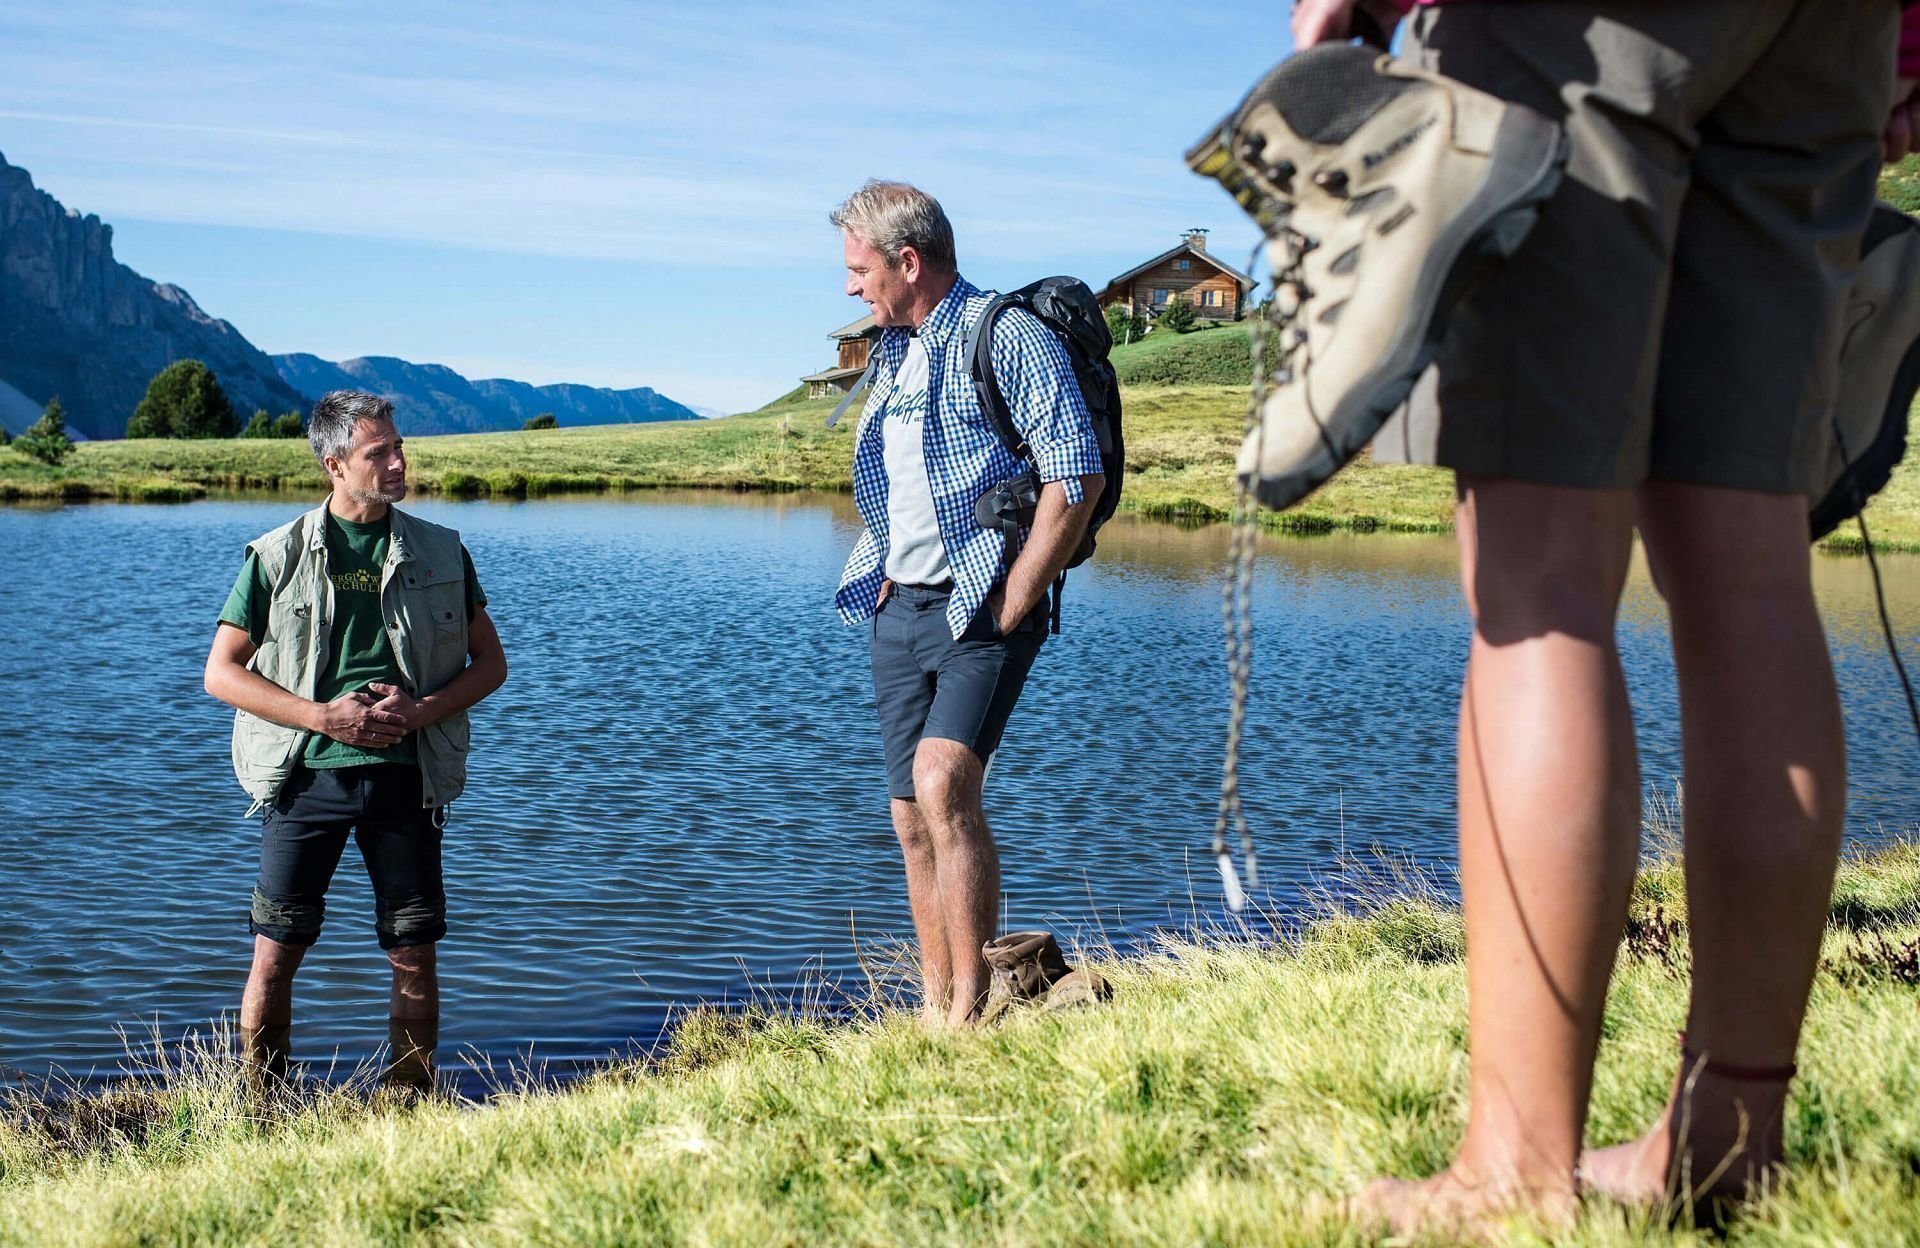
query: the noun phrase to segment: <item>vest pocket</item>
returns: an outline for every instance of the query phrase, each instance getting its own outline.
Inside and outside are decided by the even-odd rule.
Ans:
[[[459,714],[429,725],[425,731],[435,747],[448,757],[463,756],[470,750],[470,723],[466,714]]]

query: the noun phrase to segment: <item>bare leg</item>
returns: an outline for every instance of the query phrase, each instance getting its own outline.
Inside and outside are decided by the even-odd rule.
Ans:
[[[256,934],[251,970],[243,992],[240,1020],[243,1059],[256,1074],[278,1079],[286,1077],[289,1059],[293,980],[307,947],[280,943]]]
[[[983,764],[966,744],[942,738],[925,738],[919,743],[914,766],[915,796],[931,835],[944,930],[951,961],[952,993],[947,1020],[954,1025],[967,1025],[977,1020],[989,987],[989,973],[981,949],[996,934],[1000,884],[998,856],[982,807]]]
[[[953,958],[949,948],[932,835],[916,801],[892,799],[891,808],[893,824],[903,852],[911,913],[918,943],[923,987],[922,1022],[940,1026],[946,1019],[952,995]]]
[[[384,1084],[426,1091],[432,1085],[439,1007],[436,948],[432,943],[391,949],[387,954],[393,975],[390,1002],[390,1065],[383,1074]]]
[[[1572,490],[1511,481],[1463,478],[1459,513],[1464,585],[1475,625],[1460,715],[1459,815],[1469,1003],[1471,1099],[1466,1136],[1451,1168],[1426,1182],[1381,1181],[1360,1197],[1358,1214],[1406,1232],[1450,1224],[1469,1225],[1517,1207],[1557,1217],[1569,1214],[1606,989],[1622,931],[1637,854],[1639,784],[1629,708],[1614,641],[1615,612],[1628,565],[1633,517],[1632,491]]]
[[[1825,927],[1844,814],[1845,768],[1843,733],[1828,651],[1810,586],[1804,498],[1656,482],[1641,489],[1641,524],[1657,583],[1670,605],[1680,693],[1685,771],[1685,858],[1693,965],[1688,1048],[1705,1059],[1683,1109],[1673,1102],[1646,1138],[1588,1155],[1583,1166],[1593,1186],[1623,1199],[1653,1201],[1691,1189],[1738,1196],[1780,1162],[1786,1081],[1716,1077],[1714,1060],[1751,1070],[1788,1067],[1793,1058]]]

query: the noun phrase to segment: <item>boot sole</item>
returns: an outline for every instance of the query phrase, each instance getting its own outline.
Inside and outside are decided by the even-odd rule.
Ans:
[[[1300,501],[1359,453],[1406,398],[1421,373],[1435,358],[1445,337],[1450,315],[1461,299],[1517,251],[1537,221],[1542,204],[1559,188],[1567,159],[1569,143],[1561,128],[1536,113],[1514,106],[1501,121],[1493,149],[1506,155],[1496,160],[1453,224],[1439,236],[1429,254],[1448,258],[1444,265],[1428,265],[1417,284],[1402,322],[1380,364],[1355,385],[1321,425],[1322,453],[1289,473],[1273,476],[1249,474],[1246,478],[1258,500],[1277,511]]]

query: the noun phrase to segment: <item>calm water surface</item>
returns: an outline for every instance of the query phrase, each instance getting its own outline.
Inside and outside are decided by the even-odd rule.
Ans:
[[[856,954],[911,935],[866,672],[865,631],[840,626],[827,600],[857,528],[844,500],[665,496],[637,501],[420,504],[418,512],[464,532],[513,667],[507,687],[476,710],[470,789],[455,808],[446,839],[452,931],[442,947],[443,1046],[493,1060],[585,1061],[654,1037],[674,1007],[860,978]],[[175,1039],[235,1007],[250,953],[245,919],[259,836],[227,761],[230,714],[199,688],[206,647],[246,541],[298,512],[302,500],[0,510],[0,1070],[108,1074],[127,1060],[119,1028]],[[987,808],[1003,847],[1007,924],[1120,940],[1218,915],[1218,883],[1206,858],[1226,693],[1218,623],[1227,533],[1116,521],[1069,589],[1064,633],[1045,647],[988,786]],[[1265,542],[1255,593],[1257,659],[1242,781],[1276,903],[1286,905],[1349,854],[1377,845],[1445,872],[1452,865],[1452,716],[1467,635],[1450,538],[1363,537]],[[1852,766],[1850,833],[1872,838],[1913,824],[1920,758],[1877,630],[1864,560],[1819,558],[1815,568],[1845,697]],[[370,889],[351,849],[329,896],[329,921],[297,984],[296,1057],[359,1061],[385,1041],[385,965],[373,941]],[[1670,790],[1679,768],[1671,667],[1659,602],[1637,572],[1620,628],[1649,787]],[[1920,558],[1884,558],[1892,607],[1907,645],[1920,625]]]

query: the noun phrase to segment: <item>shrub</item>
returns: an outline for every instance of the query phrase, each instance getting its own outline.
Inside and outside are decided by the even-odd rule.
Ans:
[[[558,427],[557,417],[552,412],[542,412],[524,422],[523,429],[527,431],[554,429]]]
[[[1141,337],[1145,330],[1144,318],[1130,313],[1125,304],[1115,303],[1106,308],[1106,323],[1114,345],[1124,345]]]
[[[4,447],[10,444],[12,440],[12,435],[6,430],[4,426],[0,426],[0,447]]]
[[[304,416],[298,411],[286,411],[274,420],[273,436],[280,438],[298,438],[305,437],[307,433]]]
[[[233,437],[240,431],[238,421],[213,372],[200,360],[180,360],[168,366],[151,380],[147,392],[128,423],[127,437],[192,438]]]
[[[243,438],[267,438],[273,436],[273,419],[265,409],[256,409],[245,428],[238,435]]]
[[[1189,332],[1194,326],[1197,318],[1192,306],[1181,296],[1175,295],[1169,301],[1160,315],[1156,324],[1157,329],[1169,330],[1178,334]]]
[[[65,428],[63,412],[57,396],[49,401],[40,419],[12,443],[14,449],[46,464],[58,466],[74,448]]]

